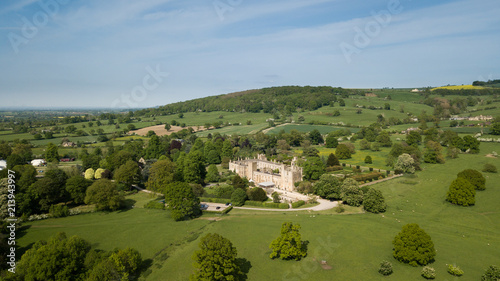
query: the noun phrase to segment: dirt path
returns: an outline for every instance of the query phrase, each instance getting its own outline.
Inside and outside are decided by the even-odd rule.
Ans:
[[[281,124],[277,126],[268,128],[264,130],[261,131],[265,134],[268,134],[266,133],[273,129],[287,125],[296,125],[298,124],[285,123],[283,124]]]

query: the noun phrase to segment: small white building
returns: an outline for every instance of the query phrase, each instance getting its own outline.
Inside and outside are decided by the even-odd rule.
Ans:
[[[47,164],[45,160],[43,159],[35,159],[31,161],[31,165],[37,167],[41,166],[45,166]]]
[[[4,160],[0,160],[0,170],[2,170],[6,168],[7,166],[7,162]]]

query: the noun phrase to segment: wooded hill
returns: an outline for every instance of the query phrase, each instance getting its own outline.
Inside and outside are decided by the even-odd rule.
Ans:
[[[309,86],[285,86],[281,87],[273,87],[208,97],[170,104],[156,108],[143,109],[135,112],[135,116],[149,115],[153,114],[158,115],[164,115],[185,112],[193,112],[197,111],[206,112],[218,111],[253,112],[259,112],[270,113],[274,110],[282,111],[282,110],[295,112],[297,108],[308,110],[314,110],[337,101],[350,95],[360,94],[364,95],[365,91],[330,87],[326,86],[315,87]]]

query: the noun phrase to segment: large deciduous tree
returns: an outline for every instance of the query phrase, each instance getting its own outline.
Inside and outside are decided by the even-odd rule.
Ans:
[[[400,155],[399,156],[394,167],[395,171],[399,171],[402,173],[408,173],[413,174],[415,171],[415,160],[409,154],[405,153],[404,153]]]
[[[326,142],[325,146],[328,148],[336,148],[338,145],[337,135],[336,137],[335,135],[331,133],[329,134],[328,134],[326,138]]]
[[[207,174],[206,178],[207,182],[219,182],[220,178],[219,172],[217,167],[215,164],[211,164],[208,168]]]
[[[45,156],[45,160],[48,162],[59,162],[59,159],[58,148],[55,144],[51,143],[50,142],[47,146]]]
[[[235,188],[231,195],[231,202],[236,206],[240,206],[244,205],[246,200],[247,200],[247,195],[245,191],[243,189],[239,188]]]
[[[336,155],[338,159],[347,159],[351,158],[351,150],[344,144],[342,143],[338,145],[336,149],[335,154]]]
[[[471,183],[475,188],[477,190],[485,190],[486,186],[485,187],[486,180],[483,175],[479,171],[472,169],[467,169],[458,173],[457,176],[465,179]]]
[[[301,236],[299,232],[300,228],[299,224],[292,225],[294,224],[291,222],[283,222],[281,229],[280,236],[273,241],[272,242],[269,247],[273,250],[270,256],[271,259],[278,258],[285,260],[299,260],[307,255],[307,242],[303,242]]]
[[[237,250],[228,239],[216,233],[210,233],[201,238],[199,245],[200,249],[193,254],[194,265],[196,268],[195,272],[190,276],[190,280],[194,281],[207,280],[235,281],[242,280],[243,274],[237,259]]]
[[[92,181],[88,180],[81,176],[77,175],[68,179],[66,183],[66,190],[69,194],[72,199],[73,199],[74,203],[79,204],[84,203],[87,188],[92,184]]]
[[[361,189],[360,190],[359,185],[357,181],[351,178],[346,178],[342,184],[341,189],[341,196],[343,201],[347,204],[351,206],[356,206],[354,207],[360,206],[363,201],[363,193]]]
[[[469,206],[475,204],[475,190],[474,185],[465,179],[461,177],[457,177],[450,185],[449,190],[447,194],[447,200],[453,204],[464,206]]]
[[[136,162],[132,160],[128,160],[125,164],[121,165],[114,173],[114,178],[116,182],[126,188],[132,188],[130,187],[134,184],[140,183],[139,182],[141,178],[141,172],[137,162]]]
[[[206,175],[205,163],[205,159],[202,152],[199,150],[192,150],[186,157],[184,161],[183,173],[183,177],[186,182],[193,183],[198,183],[202,184],[204,179]]]
[[[201,213],[200,204],[200,200],[194,193],[191,186],[187,183],[181,182],[175,182],[166,186],[164,190],[166,204],[168,205],[168,209],[171,211],[171,215],[174,220],[178,221],[199,216]]]
[[[312,157],[307,159],[303,165],[303,176],[304,180],[315,180],[319,179],[320,176],[325,173],[325,169],[323,161],[318,157]]]
[[[445,160],[443,155],[442,154],[442,146],[437,142],[430,140],[426,143],[426,148],[424,152],[424,162],[434,164],[438,163],[441,164],[445,163]]]
[[[422,229],[420,228],[418,224],[408,224],[402,227],[402,231],[394,238],[393,243],[394,248],[393,253],[394,258],[399,261],[404,263],[408,263],[413,266],[426,265],[434,261],[434,258],[436,254],[435,248],[430,236]]]
[[[86,204],[95,204],[96,210],[116,210],[120,208],[123,204],[124,199],[122,195],[118,191],[114,183],[107,179],[102,179],[95,181],[92,185],[87,188],[86,195],[84,200]]]
[[[253,201],[264,201],[268,198],[265,190],[259,187],[255,187],[253,188],[248,190],[247,193],[249,199]]]
[[[363,206],[366,211],[373,213],[378,213],[385,212],[387,207],[385,200],[381,191],[373,188],[370,188],[366,194],[364,195],[363,202]]]
[[[409,145],[418,146],[422,141],[422,137],[418,131],[409,131],[411,132],[407,135],[406,142]]]
[[[67,238],[65,233],[59,233],[47,241],[39,241],[23,255],[17,265],[16,280],[82,280],[85,276],[85,258],[90,249],[90,244],[81,238],[74,236]]]
[[[341,184],[339,180],[335,176],[327,174],[323,174],[319,179],[314,186],[314,193],[317,195],[327,199],[340,199],[341,197],[340,193],[340,188]]]
[[[173,162],[168,159],[163,159],[165,160],[160,160],[151,165],[150,169],[150,173],[146,185],[147,189],[153,191],[160,191],[164,188],[169,184],[175,182],[175,172],[176,166]]]
[[[313,145],[323,144],[324,142],[323,138],[319,130],[315,129],[310,132],[308,137],[311,142],[312,146]]]

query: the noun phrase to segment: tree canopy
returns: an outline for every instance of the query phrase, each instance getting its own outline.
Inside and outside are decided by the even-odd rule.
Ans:
[[[351,150],[346,146],[347,145],[342,143],[338,145],[336,149],[335,154],[336,155],[338,159],[347,159],[351,158]]]
[[[200,200],[194,193],[191,186],[187,183],[181,182],[173,182],[175,183],[168,184],[164,190],[166,204],[168,205],[168,209],[171,211],[171,215],[174,220],[178,221],[199,216],[201,213],[200,204]]]
[[[378,213],[385,212],[387,207],[385,200],[381,191],[373,188],[370,188],[364,196],[363,201],[363,206],[366,211],[373,213]]]
[[[469,206],[475,204],[475,190],[474,186],[467,180],[461,177],[457,177],[450,185],[449,190],[447,194],[447,200],[453,204],[464,206]]]
[[[237,259],[237,251],[230,240],[216,233],[209,233],[200,239],[199,248],[193,255],[194,265],[196,269],[194,273],[190,276],[190,280],[197,281],[210,281],[214,280],[229,281],[235,281],[242,280],[243,274]]]
[[[465,169],[457,174],[457,177],[460,177],[465,179],[471,183],[477,191],[478,190],[485,190],[486,188],[486,180],[482,174],[482,173],[476,170],[472,169]]]
[[[294,225],[292,222],[283,222],[281,229],[281,235],[272,242],[269,247],[273,250],[270,256],[271,259],[278,258],[285,260],[291,260],[293,259],[298,261],[307,255],[307,242],[302,240],[300,232],[299,234],[300,227],[299,223]]]
[[[408,263],[413,266],[422,265],[426,265],[434,261],[434,258],[436,254],[435,248],[430,236],[422,229],[420,228],[418,224],[408,224],[402,227],[402,231],[394,238],[393,243],[394,248],[393,253],[394,258],[399,261],[404,263]]]
[[[96,210],[116,210],[122,207],[124,201],[124,197],[119,193],[114,183],[107,179],[100,179],[96,181],[91,185],[87,188],[85,200],[84,200],[86,204],[95,204]]]
[[[334,176],[329,174],[323,174],[319,179],[314,186],[314,193],[319,196],[326,199],[340,199],[341,197],[341,193],[340,188],[341,184],[337,177]]]

